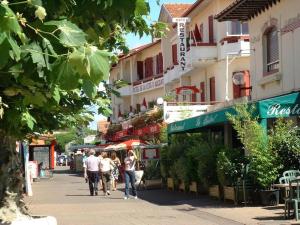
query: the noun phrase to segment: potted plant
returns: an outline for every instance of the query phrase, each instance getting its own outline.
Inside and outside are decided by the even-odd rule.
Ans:
[[[161,187],[162,183],[162,179],[161,178],[159,161],[157,160],[151,160],[153,161],[148,161],[147,164],[145,168],[144,177],[144,181],[145,187],[146,189],[153,188]]]
[[[236,114],[234,115],[229,114],[227,115],[233,126],[237,132],[238,136],[245,148],[249,155],[249,172],[252,176],[256,182],[260,191],[261,201],[263,205],[271,205],[278,204],[279,200],[279,190],[271,190],[271,184],[277,179],[280,168],[279,158],[275,151],[273,151],[268,140],[267,132],[259,123],[258,119],[254,116],[256,111],[255,106],[250,106],[246,104],[240,104],[235,106]]]

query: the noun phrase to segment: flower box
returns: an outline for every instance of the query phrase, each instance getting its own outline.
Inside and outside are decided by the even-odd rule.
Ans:
[[[237,204],[236,193],[235,188],[231,186],[224,186],[224,201],[226,200],[230,200],[234,202],[236,204]]]
[[[145,184],[143,185],[145,185],[145,189],[156,188],[161,188],[162,186],[162,179],[154,179],[150,180],[145,180]]]
[[[179,191],[181,191],[185,192],[186,191],[185,184],[183,181],[180,181],[179,187]]]
[[[209,187],[209,196],[213,197],[214,198],[220,199],[220,195],[219,186],[217,185],[213,185]]]
[[[173,178],[167,178],[167,189],[172,190],[174,190],[174,182]]]
[[[197,182],[192,181],[190,185],[189,186],[189,190],[190,192],[194,192],[194,193],[198,194],[198,189]]]

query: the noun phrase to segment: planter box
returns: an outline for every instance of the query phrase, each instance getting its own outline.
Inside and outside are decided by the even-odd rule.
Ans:
[[[224,201],[226,200],[230,200],[234,202],[236,204],[237,204],[236,193],[235,188],[230,186],[225,186],[224,189]]]
[[[281,190],[275,189],[273,190],[260,190],[260,196],[262,205],[267,206],[274,206],[279,204],[279,191]]]
[[[212,185],[214,186],[210,186],[209,189],[209,196],[219,199],[220,199],[220,195],[219,186],[217,185]]]
[[[179,187],[179,191],[181,191],[185,192],[186,191],[185,184],[184,182],[180,182]]]
[[[156,188],[161,188],[162,186],[162,179],[155,179],[151,180],[145,180],[145,184],[143,185],[145,185],[145,189]]]
[[[167,178],[167,188],[170,190],[174,190],[174,182],[173,178]]]
[[[189,186],[189,190],[190,192],[194,192],[194,193],[198,194],[197,182],[193,182],[195,181],[191,182],[191,184]]]

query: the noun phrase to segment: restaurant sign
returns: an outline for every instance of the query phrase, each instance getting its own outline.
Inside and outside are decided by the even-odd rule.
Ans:
[[[133,93],[135,94],[140,93],[142,92],[151,90],[157,88],[163,87],[164,83],[164,78],[162,77],[163,78],[154,79],[150,81],[134,86],[133,87]]]
[[[179,65],[183,72],[185,70],[187,63],[187,58],[186,56],[187,52],[187,44],[186,23],[189,22],[190,22],[190,18],[186,17],[182,17],[178,18],[173,18],[172,22],[178,23],[177,24],[178,42],[178,53]]]

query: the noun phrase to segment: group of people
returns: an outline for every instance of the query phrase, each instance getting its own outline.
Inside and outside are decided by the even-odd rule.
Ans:
[[[117,186],[117,183],[119,175],[119,168],[121,165],[120,159],[117,157],[116,152],[111,152],[111,157],[110,159],[107,152],[103,152],[97,157],[94,149],[90,149],[88,153],[89,156],[83,159],[84,176],[89,185],[90,195],[98,195],[98,188],[99,180],[102,185],[103,192],[105,196],[110,195],[110,190],[112,185],[112,190],[115,191]],[[124,199],[129,199],[129,184],[131,184],[132,192],[135,199],[137,199],[137,194],[135,184],[135,166],[137,158],[133,150],[129,150],[127,153],[127,157],[124,159],[125,169],[125,192]]]

